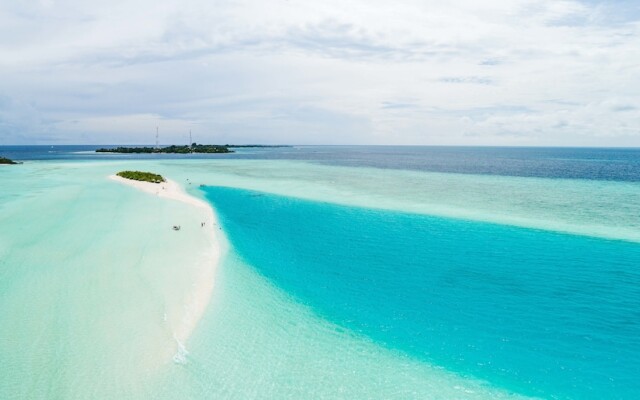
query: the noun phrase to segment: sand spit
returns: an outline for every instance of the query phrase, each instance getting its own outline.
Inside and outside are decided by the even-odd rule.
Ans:
[[[203,249],[203,257],[199,260],[197,268],[198,274],[194,277],[193,288],[186,296],[182,305],[183,309],[180,321],[169,321],[176,344],[175,354],[173,358],[175,362],[181,363],[185,362],[187,353],[185,345],[188,339],[202,317],[211,298],[213,289],[216,269],[222,257],[224,239],[218,227],[218,222],[210,205],[204,201],[187,194],[179,184],[171,180],[158,184],[127,179],[111,174],[110,179],[133,187],[153,195],[186,203],[193,206],[201,213],[206,229],[202,230],[203,234],[207,235],[208,249]]]

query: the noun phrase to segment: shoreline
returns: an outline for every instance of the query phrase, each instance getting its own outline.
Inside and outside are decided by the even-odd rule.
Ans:
[[[186,343],[198,324],[211,300],[215,281],[215,273],[225,250],[223,244],[225,239],[219,229],[213,229],[219,226],[215,213],[210,204],[186,193],[182,187],[175,181],[168,179],[162,184],[131,180],[110,174],[109,179],[134,188],[149,194],[172,200],[183,202],[192,206],[202,213],[207,228],[202,231],[207,236],[208,248],[204,251],[203,256],[199,261],[197,266],[199,271],[192,284],[192,290],[186,294],[183,300],[181,316],[178,320],[173,319],[167,320],[167,313],[164,314],[164,319],[170,326],[176,345],[173,361],[177,363],[185,363],[187,354]]]

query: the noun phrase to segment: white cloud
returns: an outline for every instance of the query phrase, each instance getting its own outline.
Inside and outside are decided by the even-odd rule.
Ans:
[[[189,144],[188,132],[197,125],[194,121],[165,118],[152,114],[137,114],[135,115],[123,115],[91,117],[62,121],[55,125],[58,131],[65,132],[66,142],[77,143],[79,139],[92,143],[115,144],[154,144],[156,128],[162,127],[162,144]]]
[[[20,141],[28,141],[35,130],[66,141],[146,142],[154,120],[167,132],[197,126],[207,140],[231,142],[324,143],[640,145],[639,110],[640,18],[615,18],[615,11],[600,4],[564,0],[422,1],[310,1],[286,0],[274,2],[189,0],[184,2],[135,0],[100,3],[73,0],[24,4],[0,0],[0,84],[6,96],[25,104],[37,104],[41,118],[32,125],[26,121]]]
[[[5,96],[0,96],[0,145],[33,141],[47,140],[51,127],[43,118],[40,112],[34,105]]]

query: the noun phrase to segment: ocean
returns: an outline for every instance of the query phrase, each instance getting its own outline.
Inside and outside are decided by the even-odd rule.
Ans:
[[[2,154],[13,159],[46,160],[126,160],[134,158],[148,160],[171,159],[215,159],[297,160],[332,165],[456,173],[509,176],[627,181],[640,182],[640,149],[631,148],[571,148],[537,147],[479,147],[447,146],[290,146],[266,148],[235,148],[235,153],[221,154],[158,154],[146,155],[95,153],[95,148],[115,148],[119,145],[97,146],[93,145],[59,146],[0,146]]]
[[[315,146],[241,149],[234,154],[189,156],[93,154],[91,146],[0,147],[0,154],[25,161],[22,165],[0,168],[0,312],[0,398],[227,398],[231,399],[366,398],[479,398],[634,399],[640,397],[640,214],[640,149]],[[183,184],[190,195],[207,200],[216,212],[229,249],[216,273],[212,299],[180,357],[176,358],[171,329],[172,314],[179,320],[182,300],[198,275],[190,268],[203,247],[197,229],[176,233],[156,228],[155,222],[190,221],[189,207],[109,183],[105,176],[130,167],[158,172]]]

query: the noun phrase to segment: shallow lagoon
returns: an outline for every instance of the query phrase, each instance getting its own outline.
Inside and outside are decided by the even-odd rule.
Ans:
[[[545,229],[547,238],[560,232],[579,233],[561,240],[549,239],[552,244],[565,243],[551,253],[579,249],[569,241],[606,243],[589,249],[605,260],[608,249],[623,248],[628,253],[612,252],[610,272],[626,283],[609,281],[615,290],[638,279],[637,258],[640,218],[633,210],[640,200],[638,183],[450,174],[413,171],[327,166],[294,161],[240,160],[117,160],[111,161],[42,161],[0,171],[0,218],[3,228],[0,238],[0,327],[0,352],[4,360],[0,382],[0,397],[35,398],[149,398],[205,398],[215,395],[231,398],[299,398],[314,392],[320,398],[492,398],[520,393],[564,397],[586,397],[605,388],[613,388],[618,398],[633,398],[634,384],[573,389],[538,381],[541,375],[532,376],[531,382],[489,372],[474,359],[453,361],[447,358],[461,353],[439,341],[440,350],[425,356],[366,325],[371,321],[345,322],[344,306],[333,309],[295,288],[276,273],[278,265],[261,264],[260,258],[316,257],[315,264],[298,263],[308,269],[323,265],[315,253],[284,247],[279,255],[267,252],[257,258],[246,248],[240,228],[253,220],[253,234],[270,232],[269,251],[287,231],[250,211],[261,206],[260,197],[250,198],[241,209],[220,200],[223,224],[229,232],[230,254],[218,271],[212,304],[187,345],[186,364],[173,361],[176,345],[164,316],[168,307],[179,315],[181,300],[191,284],[190,257],[197,255],[202,243],[187,230],[178,237],[169,229],[154,229],[180,221],[189,226],[190,208],[110,183],[105,177],[120,169],[147,169],[180,181],[194,196],[205,197],[198,185],[235,187],[280,195],[289,206],[302,199],[351,206],[365,206],[383,220],[399,211]],[[466,276],[471,294],[481,281],[477,264],[450,276],[462,288],[461,277]],[[627,355],[638,355],[637,343],[623,341],[639,329],[632,322],[621,336]],[[389,223],[377,227],[381,237],[404,237]],[[357,213],[326,225],[329,232],[350,224]],[[278,207],[279,221],[295,215],[296,207]],[[637,368],[631,363],[640,357],[620,357],[615,367]],[[593,358],[603,370],[591,371],[599,377],[610,367]],[[497,256],[509,253],[510,246],[501,246]],[[441,260],[447,256],[444,245],[438,248]],[[464,237],[471,239],[478,225],[459,225],[475,227]],[[623,303],[634,298],[618,291]],[[438,238],[445,244],[455,244],[445,236]],[[322,226],[310,220],[306,228]],[[300,232],[305,235],[318,234],[317,230]],[[624,239],[612,242],[593,238]],[[353,246],[366,250],[366,242]],[[445,328],[457,329],[455,321]],[[478,256],[486,246],[468,257]],[[567,272],[566,278],[581,276]]]

